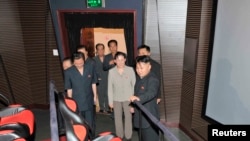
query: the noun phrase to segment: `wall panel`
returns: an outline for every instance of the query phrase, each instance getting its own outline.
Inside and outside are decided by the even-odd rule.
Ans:
[[[160,105],[161,118],[167,121],[167,123],[171,123],[178,124],[179,122],[181,89],[182,79],[183,56],[184,50],[184,44],[186,24],[187,0],[159,0],[155,1],[151,0],[146,1],[146,10],[145,14],[146,18],[145,25],[145,44],[150,45],[151,49],[152,58],[159,62],[162,66],[162,95],[163,99]]]
[[[30,1],[20,0],[18,1],[0,0],[0,31],[2,34],[0,38],[0,53],[2,56],[14,95],[17,102],[26,105],[40,104],[44,105],[48,103],[48,83],[51,78],[58,82],[58,85],[61,91],[63,90],[62,81],[62,73],[61,64],[59,56],[53,56],[52,50],[57,48],[55,40],[54,28],[52,25],[51,16],[49,12],[48,0],[36,1]],[[0,70],[0,78],[4,78],[0,82],[0,91],[10,97],[10,91],[8,88],[2,72]]]
[[[210,34],[212,18],[213,1],[207,0],[200,1],[194,0],[189,0],[187,21],[186,36],[188,38],[193,38],[198,39],[198,47],[196,55],[196,69],[195,73],[190,73],[184,70],[183,71],[182,95],[181,100],[181,112],[180,125],[192,136],[197,140],[207,140],[207,127],[208,123],[201,118],[202,110],[203,99],[205,92],[204,90],[205,86],[205,82],[208,54],[208,50],[210,46]]]
[[[31,92],[30,84],[30,79],[28,75],[28,65],[26,61],[26,55],[23,37],[23,30],[21,24],[20,25],[21,19],[19,13],[18,4],[14,1],[4,0],[0,0],[0,18],[1,16],[0,25],[0,34],[1,32],[0,41],[0,53],[2,57],[13,92],[14,96],[15,96],[16,102],[32,103],[32,97],[30,96]],[[5,79],[1,79],[0,84],[4,87],[0,87],[0,92],[5,95],[11,98],[10,91],[7,87],[6,78],[7,77],[3,76],[1,77]]]

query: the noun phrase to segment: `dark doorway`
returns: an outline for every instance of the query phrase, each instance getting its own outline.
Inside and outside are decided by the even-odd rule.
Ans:
[[[80,37],[81,35],[80,30],[83,28],[93,28],[97,27],[108,28],[123,28],[124,30],[124,34],[127,48],[128,64],[129,65],[133,65],[135,51],[137,46],[135,36],[136,38],[135,17],[135,11],[133,10],[121,11],[111,11],[109,10],[95,11],[77,10],[79,11],[71,10],[58,10],[58,18],[59,20],[60,32],[62,39],[63,47],[62,45],[64,56],[70,56],[70,54],[76,51],[76,46],[80,44]],[[118,42],[118,46],[119,48],[119,44]]]

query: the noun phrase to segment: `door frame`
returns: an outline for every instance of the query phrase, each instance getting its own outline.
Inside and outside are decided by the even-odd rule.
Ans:
[[[93,13],[97,13],[114,14],[118,14],[116,13],[122,14],[126,14],[130,13],[133,14],[134,21],[133,25],[134,31],[134,45],[133,50],[134,48],[133,54],[134,58],[137,51],[137,29],[136,24],[137,26],[136,19],[136,10],[57,10],[57,16],[59,27],[59,31],[62,41],[62,45],[63,55],[66,56],[70,56],[69,44],[68,43],[67,29],[65,25],[65,21],[64,14],[67,13],[79,13],[84,14]],[[113,21],[116,22],[118,21]]]

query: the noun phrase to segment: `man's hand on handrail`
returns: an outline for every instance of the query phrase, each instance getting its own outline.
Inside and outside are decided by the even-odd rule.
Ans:
[[[130,99],[131,102],[138,101],[140,101],[140,98],[136,96],[131,96]]]
[[[129,100],[131,101],[129,102],[133,102],[132,103],[136,101],[140,101],[139,97],[135,96],[131,96]],[[130,111],[130,113],[134,113],[134,108],[135,107],[131,106]]]

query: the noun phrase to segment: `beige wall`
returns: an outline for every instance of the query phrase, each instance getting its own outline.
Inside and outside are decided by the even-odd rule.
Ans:
[[[107,44],[109,40],[113,39],[117,40],[118,44],[118,51],[120,51],[126,53],[127,53],[124,34],[124,29],[120,29],[104,28],[94,28],[94,44],[96,45],[97,43],[101,43],[105,45],[105,54],[111,53],[110,52],[108,48],[108,45]]]

